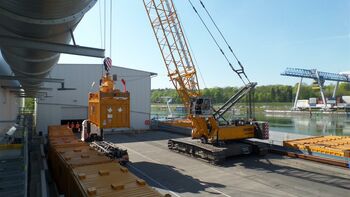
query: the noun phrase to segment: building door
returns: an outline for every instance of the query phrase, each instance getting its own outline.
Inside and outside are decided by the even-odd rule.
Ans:
[[[82,120],[87,119],[87,114],[88,108],[86,107],[62,107],[61,110],[61,120]]]

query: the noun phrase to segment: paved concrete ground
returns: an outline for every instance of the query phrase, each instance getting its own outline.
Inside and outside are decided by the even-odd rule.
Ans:
[[[275,131],[269,131],[269,139],[267,140],[263,140],[255,139],[253,140],[260,141],[266,143],[277,145],[283,146],[283,141],[297,139],[310,137],[312,136],[307,135],[294,133],[290,133]]]
[[[167,150],[167,139],[172,138],[178,138],[182,136],[176,134],[158,131],[150,131],[137,134],[113,134],[104,136],[106,140],[117,143],[119,147],[126,148],[132,161],[129,165],[129,169],[137,175],[143,178],[151,185],[163,193],[169,193],[173,196],[285,196],[349,196],[350,186],[350,170],[297,159],[287,158],[277,155],[268,155],[264,157],[250,156],[240,157],[236,157],[229,160],[222,166],[214,166],[202,161]]]
[[[9,150],[0,150],[0,196],[6,196],[17,197],[21,197],[25,195],[24,189],[25,187],[25,172],[23,168],[25,163],[21,149],[11,149]]]

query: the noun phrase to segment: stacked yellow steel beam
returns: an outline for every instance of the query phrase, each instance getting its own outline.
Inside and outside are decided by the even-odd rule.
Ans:
[[[161,122],[158,123],[160,124],[173,126],[182,127],[186,127],[190,128],[192,126],[192,122],[188,119],[181,119],[177,120],[169,120]]]
[[[284,141],[283,144],[286,147],[288,147],[300,150],[311,152],[321,153],[324,154],[337,156],[342,157],[350,157],[350,136],[317,136],[319,137],[314,137],[292,140]]]
[[[110,159],[103,154],[95,150],[86,144],[76,139],[74,135],[70,129],[64,126],[49,126],[48,132],[49,140],[49,162],[52,174],[60,193],[68,197],[109,196],[126,196],[130,197],[137,196],[163,196],[152,188],[143,180],[137,177],[118,163]],[[167,194],[166,196],[171,196]]]

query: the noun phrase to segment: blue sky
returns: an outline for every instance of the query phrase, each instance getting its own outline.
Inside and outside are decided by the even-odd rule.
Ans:
[[[237,0],[202,0],[225,35],[230,44],[245,67],[247,74],[252,81],[256,81],[259,85],[278,84],[294,85],[299,79],[279,76],[286,67],[312,68],[330,72],[350,71],[350,0],[251,0],[247,1]],[[112,41],[112,54],[110,53],[109,38],[109,20],[107,20],[107,39],[106,54],[112,57],[114,65],[154,72],[159,75],[152,79],[152,88],[158,88],[173,87],[166,75],[166,69],[164,64],[144,8],[142,0],[113,0]],[[232,72],[192,9],[187,0],[174,0],[181,21],[188,39],[193,50],[193,55],[197,61],[196,66],[201,71],[203,79],[199,76],[200,88],[209,87],[241,86],[242,84],[236,75]],[[103,3],[107,1],[107,19],[109,19],[109,0],[101,0],[85,16],[74,32],[78,44],[83,46],[98,47],[103,47],[104,37],[101,43],[101,30],[104,31],[104,8]],[[59,63],[101,63],[102,59],[67,55],[62,55]],[[192,0],[209,25],[210,22],[201,8],[198,0]],[[226,49],[223,43],[221,48]],[[101,8],[101,18],[99,13]]]

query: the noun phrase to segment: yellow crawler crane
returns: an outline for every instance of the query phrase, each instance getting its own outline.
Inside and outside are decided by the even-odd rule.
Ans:
[[[172,82],[188,113],[188,117],[192,126],[192,139],[201,139],[201,143],[191,140],[169,140],[169,148],[175,150],[182,151],[197,156],[215,163],[221,162],[225,158],[233,155],[244,154],[248,154],[256,150],[261,154],[267,153],[267,147],[259,147],[256,145],[252,145],[246,141],[237,141],[256,137],[268,139],[268,123],[259,124],[258,122],[239,120],[232,122],[225,120],[224,115],[228,110],[244,96],[248,94],[256,85],[256,83],[248,83],[234,95],[219,109],[214,112],[211,99],[201,96],[197,76],[196,69],[186,40],[172,0],[144,0],[144,5],[146,10],[165,64],[171,82]],[[242,71],[234,71],[239,72],[245,74],[242,67]],[[224,123],[218,121],[222,119]],[[235,141],[234,143],[228,143],[231,141]]]

